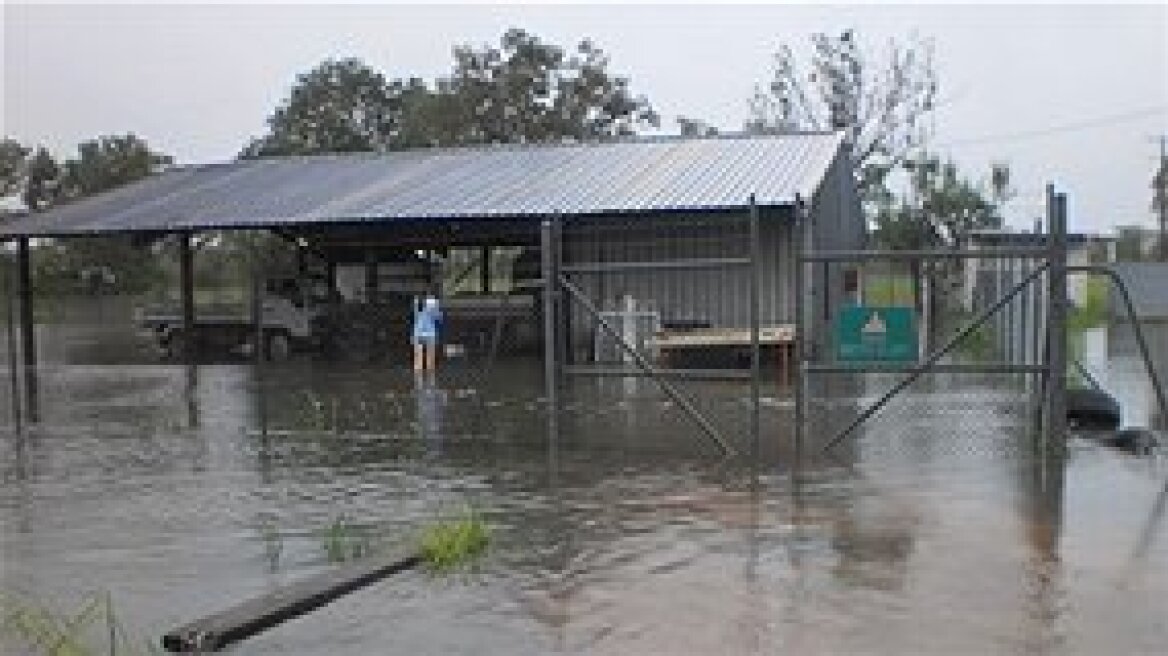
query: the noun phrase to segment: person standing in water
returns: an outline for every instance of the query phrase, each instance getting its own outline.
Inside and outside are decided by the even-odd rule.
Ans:
[[[437,297],[430,293],[421,301],[415,303],[414,318],[412,332],[412,340],[414,347],[414,356],[413,367],[415,371],[434,371],[436,368],[439,331],[442,315]]]

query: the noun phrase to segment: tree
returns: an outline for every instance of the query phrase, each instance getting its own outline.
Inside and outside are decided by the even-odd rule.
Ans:
[[[121,186],[148,176],[174,161],[170,156],[152,151],[146,142],[133,134],[103,136],[78,144],[78,158],[65,161],[61,186],[64,195],[69,198],[88,196]]]
[[[36,212],[50,206],[56,202],[60,196],[61,169],[55,160],[44,147],[40,147],[28,161],[24,187],[23,200],[29,211]]]
[[[988,185],[976,182],[960,174],[955,163],[929,155],[922,155],[904,163],[904,168],[909,177],[909,192],[897,198],[888,193],[878,201],[874,217],[874,239],[881,247],[897,250],[928,250],[957,247],[972,230],[1002,227],[1001,207],[1014,196],[1010,184],[1010,168],[1000,162],[992,165]],[[922,274],[939,281],[958,273],[953,262],[925,262],[915,258],[908,263],[913,287],[914,307],[922,309],[921,288]],[[934,284],[930,308],[937,309],[940,289]]]
[[[106,191],[146,177],[172,161],[171,157],[152,150],[144,140],[132,134],[102,136],[79,144],[77,156],[67,160],[61,167],[45,148],[39,148],[27,163],[23,199],[31,212],[41,212],[55,205]],[[158,271],[158,264],[148,251],[127,237],[75,238],[54,242],[36,252],[37,281],[44,289],[58,292],[77,289],[77,285],[112,284],[121,291],[142,291],[154,280]]]
[[[677,116],[676,121],[681,136],[690,137],[699,137],[716,136],[718,132],[717,128],[700,119],[695,119],[682,116]]]
[[[749,104],[750,117],[745,127],[747,131],[758,133],[780,133],[804,130],[844,130],[850,144],[854,171],[862,198],[872,204],[887,199],[886,180],[902,163],[919,154],[930,133],[924,119],[934,109],[938,85],[933,65],[933,44],[913,35],[905,46],[892,39],[885,62],[874,63],[862,51],[855,33],[849,28],[836,37],[819,32],[810,37],[814,55],[806,71],[800,66],[789,46],[782,44],[775,56],[772,78],[765,89],[757,86]]]
[[[491,143],[550,142],[566,140],[587,141],[634,134],[643,126],[657,126],[660,120],[645,97],[631,95],[627,78],[610,74],[608,56],[590,40],[582,40],[570,56],[560,47],[542,42],[539,38],[520,29],[510,29],[502,36],[499,48],[486,47],[480,50],[465,45],[454,49],[455,67],[451,76],[439,81],[438,93],[453,96],[454,143]]]
[[[461,143],[466,130],[467,118],[462,99],[454,90],[449,79],[441,79],[436,82],[433,91],[422,79],[413,78],[400,84],[402,113],[396,148],[409,148],[450,145]]]
[[[23,185],[27,172],[26,159],[30,151],[14,139],[4,138],[0,143],[0,197],[7,197],[19,192]]]
[[[627,79],[608,73],[608,56],[588,39],[580,43],[572,55],[518,28],[505,32],[498,47],[455,47],[453,72],[429,84],[418,78],[389,80],[357,59],[327,61],[299,78],[287,100],[268,119],[269,133],[246,146],[241,156],[377,151],[414,147],[496,143],[582,141],[632,134],[647,125],[657,125],[658,119],[647,100],[630,92]]]
[[[875,216],[875,239],[885,247],[896,249],[918,249],[956,246],[972,230],[1002,227],[1001,208],[1014,196],[1010,186],[1010,168],[1001,162],[992,165],[988,184],[979,183],[960,174],[955,163],[928,154],[905,162],[904,167],[909,176],[910,191],[896,200],[879,203]]]
[[[372,151],[383,150],[390,148],[396,133],[400,114],[400,83],[389,83],[383,75],[355,57],[338,60],[326,60],[310,71],[299,75],[289,95],[267,120],[269,134],[252,141],[243,151],[244,157]]]

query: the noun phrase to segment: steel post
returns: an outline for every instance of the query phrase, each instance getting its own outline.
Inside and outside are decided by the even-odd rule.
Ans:
[[[805,404],[807,395],[806,348],[806,335],[804,327],[805,285],[805,258],[808,254],[805,237],[808,232],[806,209],[802,198],[797,196],[795,206],[796,213],[792,236],[794,243],[794,287],[793,296],[795,339],[794,355],[796,376],[794,394],[794,445],[796,466],[801,462],[803,442],[806,428]]]
[[[752,407],[751,422],[753,458],[756,462],[759,455],[761,423],[760,410],[761,360],[760,338],[761,270],[759,211],[754,194],[749,197],[749,227],[751,268],[750,272],[751,378],[751,395]]]
[[[482,246],[480,249],[480,293],[485,294],[489,294],[491,285],[491,248],[488,246]]]
[[[379,282],[378,277],[378,264],[377,253],[369,250],[366,254],[365,267],[364,272],[365,276],[364,283],[366,303],[371,304],[376,303]]]
[[[188,232],[182,232],[178,234],[179,248],[180,278],[180,289],[183,343],[184,347],[183,359],[188,365],[194,362],[195,328],[194,281],[193,267],[192,234]]]
[[[33,299],[34,293],[32,283],[30,244],[27,236],[17,240],[17,274],[19,297],[20,334],[26,412],[29,422],[37,422],[38,389],[34,307]]]
[[[5,291],[6,305],[6,331],[7,353],[9,368],[12,411],[13,422],[15,429],[18,434],[22,429],[22,415],[18,368],[18,351],[16,337],[16,324],[15,319],[17,302],[15,298],[17,277],[15,267],[10,266],[7,277],[7,287]]]
[[[1042,329],[1046,326],[1045,317],[1042,311],[1043,301],[1042,286],[1037,286],[1028,290],[1030,297],[1030,307],[1034,326],[1030,338],[1030,346],[1031,360],[1035,362],[1045,362],[1042,351]],[[1035,221],[1034,235],[1042,235],[1041,221]],[[1031,381],[1032,389],[1040,386],[1040,382],[1033,377]]]
[[[1028,347],[1029,341],[1029,329],[1032,323],[1030,314],[1031,308],[1031,290],[1029,286],[1023,293],[1019,305],[1020,322],[1019,333],[1019,344],[1018,359],[1023,363],[1028,364],[1032,362]],[[1020,276],[1026,276],[1030,271],[1031,261],[1023,259],[1019,261]],[[1029,378],[1025,377],[1024,381],[1029,388]]]
[[[1056,194],[1052,186],[1048,186],[1048,200],[1050,204],[1050,227],[1048,289],[1049,319],[1048,323],[1049,365],[1047,392],[1047,415],[1044,425],[1044,457],[1061,458],[1065,444],[1067,423],[1066,410],[1066,372],[1067,368],[1066,347],[1067,296],[1066,277],[1066,194]]]
[[[555,220],[546,220],[541,223],[541,266],[543,282],[544,373],[545,395],[548,406],[549,418],[558,414],[558,399],[559,373],[556,359],[558,354],[557,341],[557,295],[559,278],[556,263],[556,231]]]
[[[263,304],[263,273],[258,261],[258,255],[253,252],[251,266],[251,308],[253,328],[253,360],[256,384],[257,405],[262,435],[267,436],[266,407],[264,384],[264,360],[266,356],[266,347],[264,329]]]

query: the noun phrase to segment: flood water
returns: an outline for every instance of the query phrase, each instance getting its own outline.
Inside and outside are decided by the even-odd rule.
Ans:
[[[789,396],[771,380],[765,385],[759,462],[723,461],[680,412],[645,381],[579,380],[568,388],[557,434],[549,437],[538,363],[502,362],[487,377],[474,366],[451,361],[431,382],[393,364],[328,364],[301,358],[256,370],[246,363],[219,362],[190,366],[157,363],[123,324],[42,325],[38,425],[15,435],[6,396],[0,454],[0,588],[69,608],[90,593],[110,592],[128,630],[152,641],[167,630],[328,566],[320,533],[340,517],[377,545],[408,544],[423,526],[473,506],[492,526],[491,550],[475,570],[441,578],[419,570],[390,578],[231,648],[237,654],[501,654],[1162,653],[1168,642],[1168,464],[1162,456],[1131,456],[1083,439],[1072,440],[1065,472],[1038,468],[1006,408],[1014,392],[991,378],[947,379],[919,391],[835,460],[811,459],[797,471],[790,465]],[[1086,336],[1083,363],[1123,401],[1126,425],[1156,421],[1150,388],[1130,345],[1101,331]],[[744,451],[749,444],[746,384],[687,382],[681,386]],[[1168,330],[1154,331],[1160,367],[1168,369]],[[871,379],[865,394],[877,394],[891,379]]]

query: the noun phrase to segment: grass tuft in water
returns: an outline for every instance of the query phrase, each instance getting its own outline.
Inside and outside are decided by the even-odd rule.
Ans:
[[[272,520],[264,520],[261,524],[260,529],[260,533],[264,549],[265,558],[269,566],[269,570],[273,572],[278,571],[284,544],[282,535]]]
[[[426,565],[433,571],[446,571],[468,564],[482,554],[488,546],[490,530],[485,521],[473,510],[467,509],[460,518],[441,522],[424,529],[421,539],[421,552]]]
[[[368,555],[372,549],[368,537],[360,534],[354,526],[346,521],[345,516],[340,516],[321,532],[321,544],[327,559],[331,563],[339,563],[357,559]]]

